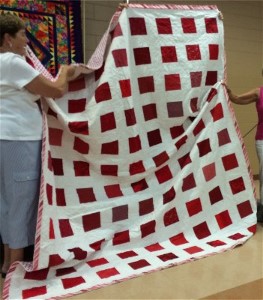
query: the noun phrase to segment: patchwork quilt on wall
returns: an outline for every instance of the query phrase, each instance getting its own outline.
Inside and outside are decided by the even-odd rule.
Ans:
[[[70,83],[69,91],[61,100],[42,99],[44,114],[43,165],[36,243],[33,263],[16,263],[12,265],[4,285],[4,299],[56,299],[99,288],[151,272],[174,266],[228,250],[247,241],[256,232],[256,208],[255,193],[245,148],[230,104],[222,84],[225,76],[224,38],[223,23],[216,6],[139,5],[132,4],[129,8],[115,13],[105,34],[87,66],[79,66],[78,72],[86,73]]]
[[[25,23],[27,28],[27,35],[31,48],[42,63],[54,77],[56,75],[60,65],[74,63],[83,61],[81,24],[81,5],[79,0],[39,0],[35,1],[31,0],[1,0],[0,8],[0,12],[11,13],[16,15],[22,19]]]

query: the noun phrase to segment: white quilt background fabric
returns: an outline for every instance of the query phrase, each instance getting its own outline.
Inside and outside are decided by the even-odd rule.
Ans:
[[[223,22],[216,6],[134,5],[120,12],[116,12],[101,42],[87,66],[79,66],[79,72],[86,73],[70,83],[69,91],[62,99],[43,99],[44,118],[43,165],[35,255],[33,263],[17,263],[12,266],[4,286],[4,299],[58,299],[111,284],[154,271],[188,262],[227,250],[245,242],[256,232],[256,208],[255,193],[247,156],[233,112],[222,84],[225,76],[225,63]]]

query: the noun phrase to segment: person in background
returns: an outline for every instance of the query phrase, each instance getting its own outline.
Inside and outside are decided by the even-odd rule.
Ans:
[[[65,94],[67,90],[68,82],[73,75],[76,67],[72,65],[66,65],[61,67],[56,81],[48,80],[28,63],[25,58],[28,40],[26,34],[25,25],[21,19],[11,14],[0,14],[0,21],[0,136],[0,169],[1,175],[0,198],[0,233],[4,247],[4,259],[1,271],[3,279],[13,262],[23,260],[24,248],[34,243],[36,227],[40,183],[42,138],[42,115],[37,102],[41,97],[59,98]]]
[[[227,85],[226,88],[230,99],[234,104],[244,105],[252,103],[256,103],[256,108],[258,115],[258,119],[256,135],[255,140],[256,138],[256,149],[259,161],[259,170],[260,192],[260,198],[257,207],[257,222],[263,222],[263,87],[259,87],[251,90],[245,93],[238,95],[233,94],[230,88]]]

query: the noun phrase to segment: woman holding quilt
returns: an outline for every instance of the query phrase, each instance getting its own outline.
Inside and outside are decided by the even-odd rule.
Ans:
[[[0,168],[1,176],[0,199],[0,233],[4,247],[4,260],[1,271],[3,279],[12,262],[23,260],[24,248],[34,243],[38,204],[40,175],[41,171],[42,125],[42,117],[37,101],[41,96],[55,98],[61,97],[67,90],[67,84],[75,69],[75,66],[63,66],[56,81],[51,81],[47,79],[25,61],[27,40],[25,25],[20,18],[10,14],[1,14],[0,19],[0,64],[1,68],[0,77]]]
[[[256,108],[258,115],[258,121],[256,135],[255,140],[256,138],[256,149],[259,161],[259,169],[260,191],[260,197],[259,202],[257,206],[257,222],[263,222],[263,87],[256,88],[241,95],[237,95],[233,94],[231,90],[227,86],[227,90],[229,97],[232,102],[240,105],[244,105],[252,103],[256,103]]]

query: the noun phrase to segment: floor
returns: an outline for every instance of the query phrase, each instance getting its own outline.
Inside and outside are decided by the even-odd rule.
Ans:
[[[191,300],[202,299],[263,299],[263,223],[257,224],[257,233],[243,245],[229,251],[192,262],[171,268],[149,274],[96,290],[69,298],[71,299],[168,299],[187,299]],[[258,191],[258,181],[256,181],[257,193]],[[1,280],[1,287],[3,283]]]

